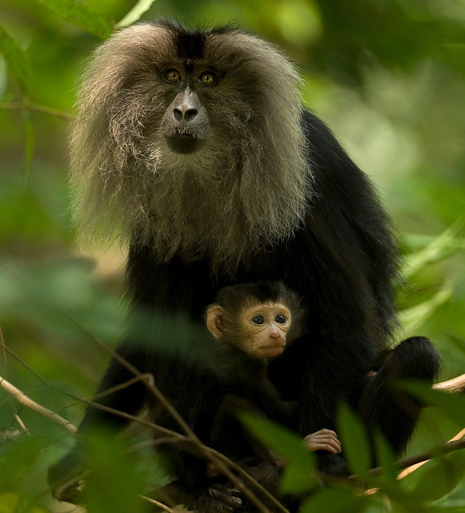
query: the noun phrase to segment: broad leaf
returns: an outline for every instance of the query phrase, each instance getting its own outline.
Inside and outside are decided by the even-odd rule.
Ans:
[[[420,479],[415,488],[411,493],[412,496],[423,502],[432,502],[441,499],[453,491],[465,478],[465,455],[464,451],[457,451],[450,454],[438,458],[426,466],[421,470],[422,474]]]
[[[9,35],[0,25],[0,51],[4,57],[10,72],[16,79],[24,94],[26,94],[30,91],[32,83],[32,70],[28,59],[25,53],[15,41]]]
[[[262,417],[245,412],[238,414],[241,421],[254,435],[286,461],[286,465],[281,486],[281,491],[285,494],[297,494],[312,490],[317,485],[316,470],[316,463],[314,455],[306,449],[301,440],[295,433]]]
[[[372,458],[370,446],[367,434],[360,420],[350,408],[346,404],[341,404],[339,408],[338,421],[338,437],[340,438],[345,459],[347,460],[349,466],[354,473],[362,475],[366,473],[372,466]]]
[[[462,216],[440,235],[436,238],[426,247],[420,251],[408,256],[405,264],[402,269],[402,276],[407,278],[412,276],[428,263],[432,263],[444,259],[452,253],[460,248],[455,241],[455,237],[463,227],[465,222],[465,220]]]
[[[70,0],[37,0],[59,17],[77,26],[101,39],[105,39],[113,32],[114,26],[110,20],[99,14],[93,11],[84,5]]]
[[[129,12],[116,26],[117,29],[122,28],[128,26],[137,21],[138,21],[143,14],[150,9],[155,0],[139,0],[137,3]]]

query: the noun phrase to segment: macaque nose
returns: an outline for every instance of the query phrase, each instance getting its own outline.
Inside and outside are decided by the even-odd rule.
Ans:
[[[175,119],[179,122],[183,121],[188,122],[194,120],[198,113],[198,109],[186,107],[186,108],[181,107],[179,108],[175,108],[173,112]]]
[[[187,123],[192,122],[197,116],[199,112],[198,108],[199,106],[199,101],[197,96],[195,92],[190,89],[186,89],[186,90],[180,93],[176,98],[173,105],[173,115],[175,120],[180,123],[184,122]]]
[[[280,331],[276,326],[271,326],[270,329],[269,334],[270,338],[275,338],[273,339],[281,338],[282,333]]]

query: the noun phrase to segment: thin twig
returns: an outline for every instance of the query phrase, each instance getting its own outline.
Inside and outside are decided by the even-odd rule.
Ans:
[[[399,468],[404,468],[404,470],[399,474],[398,479],[402,479],[416,470],[423,465],[428,462],[430,458],[422,459],[418,459],[423,455],[417,455],[406,459],[399,463]],[[452,449],[447,452],[451,452],[454,450],[460,449],[465,447],[465,433],[465,429],[462,429],[459,433],[452,438],[448,443],[443,446],[448,447],[454,447],[456,442],[460,442],[464,444],[462,447],[458,446],[457,449]],[[436,454],[436,450],[434,449],[428,452]],[[428,455],[428,453],[421,453],[424,455]],[[449,444],[454,444],[452,446]],[[410,462],[407,460],[412,460]]]
[[[419,464],[419,463],[426,462],[431,459],[440,455],[445,455],[455,451],[460,450],[465,448],[465,437],[460,439],[451,441],[424,452],[418,454],[404,459],[397,462],[396,466],[399,470],[409,468]],[[370,473],[375,474],[375,475],[381,473],[383,467],[377,467],[370,470]],[[351,479],[356,479],[357,475],[350,476]],[[399,478],[405,477],[400,474]],[[463,430],[460,434],[464,434]]]
[[[166,505],[154,499],[141,495],[140,496],[141,498],[155,505],[169,513],[177,513],[171,508],[170,508]]]
[[[465,439],[461,439],[459,440],[451,441],[445,444],[443,444],[428,451],[426,451],[417,455],[406,458],[402,460],[398,463],[398,467],[402,469],[406,468],[421,462],[429,460],[439,455],[444,455],[465,448]]]
[[[65,121],[74,121],[74,116],[70,114],[63,111],[46,106],[38,104],[25,100],[21,102],[0,102],[0,108],[6,109],[17,110],[29,110],[38,112],[56,117]]]
[[[50,386],[44,378],[42,377],[36,372],[18,355],[12,350],[9,346],[5,345],[3,340],[3,338],[1,342],[2,346],[2,350],[6,352],[10,355],[17,361],[35,377],[46,386]]]
[[[52,411],[38,404],[13,385],[0,376],[0,386],[12,396],[21,404],[31,410],[43,416],[56,423],[68,431],[73,434],[77,432],[77,428],[65,419]]]
[[[193,439],[187,435],[183,435],[137,416],[126,413],[87,399],[81,399],[81,401],[91,406],[106,412],[123,417],[128,420],[143,426],[159,434],[164,435],[164,439],[165,443],[181,445],[182,449],[195,455],[200,456],[216,464],[224,475],[263,513],[269,513],[268,509],[242,481],[236,476],[234,472],[238,474],[259,491],[277,508],[283,513],[288,513],[287,509],[267,490],[251,476],[244,469],[216,450],[205,445],[197,438]],[[65,393],[69,396],[78,399],[73,394]],[[234,469],[233,473],[230,469]]]
[[[177,422],[186,434],[182,441],[189,442],[197,449],[201,456],[217,465],[222,473],[261,511],[265,513],[269,513],[268,509],[234,473],[229,469],[231,467],[243,476],[255,487],[259,490],[284,513],[288,511],[274,497],[245,471],[220,453],[204,445],[195,434],[190,427],[184,420],[159,389],[154,384],[153,376],[141,373],[138,369],[116,352],[101,342],[70,314],[60,306],[60,310],[88,336],[93,342],[106,352],[119,363],[141,380],[152,393],[167,410]],[[88,404],[103,410],[116,414],[128,419],[141,423],[141,419],[137,417],[100,405],[89,400]],[[167,430],[155,424],[151,424],[152,428],[159,432],[172,435],[179,439],[179,434],[173,431]]]

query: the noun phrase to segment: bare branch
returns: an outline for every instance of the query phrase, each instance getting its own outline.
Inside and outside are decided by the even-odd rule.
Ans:
[[[248,486],[243,483],[236,475],[235,472],[243,478],[255,489],[259,491],[282,513],[288,513],[287,509],[267,490],[243,469],[221,453],[205,445],[196,437],[192,438],[188,435],[183,435],[175,431],[173,431],[139,417],[128,414],[89,400],[81,400],[91,406],[115,415],[118,415],[130,421],[137,423],[150,429],[159,434],[164,435],[164,442],[178,445],[183,450],[190,453],[204,458],[215,463],[224,475],[263,513],[270,513],[268,508],[258,499]],[[234,469],[233,473],[230,469]],[[130,380],[131,383],[135,380]]]
[[[465,393],[465,373],[459,376],[450,380],[438,383],[432,386],[434,389],[442,391],[449,393],[458,394]]]
[[[424,460],[416,461],[405,467],[402,466],[402,462],[399,463],[399,468],[404,468],[404,470],[399,474],[398,479],[402,479],[408,475],[412,473],[428,461],[430,460],[428,458]],[[465,444],[465,427],[447,443],[446,445],[459,441]],[[421,455],[411,457],[411,459],[416,458],[418,459]],[[457,447],[457,449],[464,448],[462,447]],[[404,460],[404,462],[409,463],[408,461]],[[434,451],[428,451],[433,453]],[[426,452],[422,454],[427,454]]]
[[[21,391],[10,383],[0,376],[0,386],[21,404],[31,410],[47,418],[65,429],[72,434],[76,433],[77,428],[65,419],[48,409],[40,405],[28,397]]]
[[[440,455],[444,455],[465,448],[465,438],[461,438],[463,439],[448,442],[432,449],[424,452],[404,459],[398,462],[399,469],[404,469],[413,465],[415,465],[421,462],[424,462]]]
[[[144,496],[141,495],[140,497],[145,500],[155,505],[160,508],[169,513],[176,513],[174,509],[170,508],[164,504],[151,498]]]
[[[61,119],[65,121],[70,121],[74,120],[74,116],[68,113],[46,106],[30,102],[27,100],[20,102],[0,102],[0,108],[6,109],[17,110],[29,110],[38,112],[52,116]]]

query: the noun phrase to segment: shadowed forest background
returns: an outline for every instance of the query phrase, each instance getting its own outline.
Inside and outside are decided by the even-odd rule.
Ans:
[[[328,124],[354,161],[370,176],[393,222],[404,259],[404,283],[399,284],[398,301],[401,323],[398,340],[414,335],[426,335],[436,344],[444,358],[440,381],[465,373],[465,0],[354,0],[242,0],[157,0],[138,3],[150,7],[140,18],[173,17],[189,25],[209,26],[233,22],[275,43],[297,63],[303,77],[302,102]],[[96,344],[94,338],[114,349],[122,332],[126,303],[123,292],[124,254],[117,248],[80,248],[71,224],[69,188],[67,184],[69,128],[78,81],[94,48],[111,32],[136,3],[126,0],[93,0],[76,5],[69,0],[0,0],[0,324],[4,346],[0,362],[0,375],[34,400],[78,426],[85,404],[70,397],[91,398],[109,355]],[[4,390],[0,390],[0,513],[31,511],[75,511],[75,507],[52,501],[46,483],[46,468],[73,443],[71,435],[51,420],[24,407]],[[315,485],[299,484],[303,492],[313,491],[301,511],[312,513],[410,511],[459,512],[465,509],[465,451],[457,451],[447,458],[438,458],[399,484],[387,471],[375,484],[382,490],[370,498],[339,484],[315,493]],[[155,464],[148,464],[143,450],[115,462],[114,453],[120,449],[107,442],[98,461],[103,477],[97,492],[90,490],[89,513],[145,511],[146,503],[137,497],[141,482],[161,483]],[[465,427],[465,397],[437,398],[437,405],[426,409],[408,455],[413,455],[445,443]],[[288,481],[299,474],[299,457],[290,466]]]

